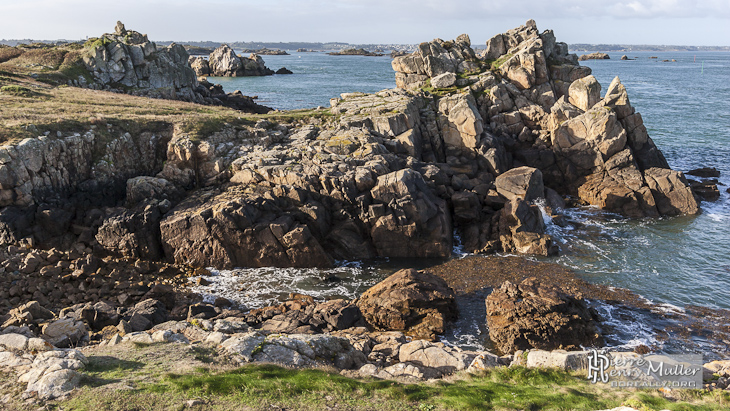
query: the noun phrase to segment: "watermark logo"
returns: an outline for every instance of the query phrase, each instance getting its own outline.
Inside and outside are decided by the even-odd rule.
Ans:
[[[702,388],[702,368],[703,360],[701,355],[641,355],[634,353],[609,353],[595,350],[591,350],[588,355],[586,367],[588,373],[587,377],[594,384],[599,383],[608,384],[612,387],[660,388]]]
[[[607,355],[600,353],[594,349],[589,357],[588,370],[588,378],[594,384],[600,381],[606,384],[609,380],[608,375],[608,370],[610,366],[610,359]]]

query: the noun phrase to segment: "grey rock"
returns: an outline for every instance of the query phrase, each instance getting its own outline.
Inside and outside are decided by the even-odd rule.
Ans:
[[[440,88],[447,88],[453,86],[456,82],[456,74],[449,72],[437,76],[432,78],[431,83],[432,87],[439,89]]]
[[[495,180],[495,186],[498,193],[509,200],[520,198],[531,203],[539,198],[544,198],[544,185],[541,171],[534,168],[525,166],[512,169],[498,176]]]
[[[42,337],[56,347],[67,347],[80,341],[85,338],[88,338],[88,332],[84,323],[70,318],[64,318],[44,325],[42,331]]]

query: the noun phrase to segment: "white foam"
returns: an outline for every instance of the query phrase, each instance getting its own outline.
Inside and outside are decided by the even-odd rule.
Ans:
[[[339,267],[327,269],[276,268],[272,267],[223,270],[209,269],[211,276],[201,276],[209,285],[192,285],[191,290],[202,295],[207,302],[212,302],[217,297],[224,297],[248,308],[258,308],[278,304],[287,298],[289,293],[297,293],[309,295],[319,300],[337,298],[354,299],[380,279],[372,270],[365,270],[360,262],[342,262]],[[196,284],[200,277],[190,277],[191,283]]]

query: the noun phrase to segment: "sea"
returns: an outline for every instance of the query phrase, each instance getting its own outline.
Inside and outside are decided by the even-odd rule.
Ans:
[[[642,344],[664,352],[700,352],[711,358],[726,357],[729,341],[708,332],[681,342],[663,331],[672,327],[686,328],[698,318],[683,323],[685,316],[703,317],[698,306],[722,311],[730,308],[730,195],[727,191],[730,183],[730,52],[629,52],[609,54],[611,59],[584,61],[605,89],[616,75],[626,87],[632,104],[642,116],[650,136],[664,154],[672,168],[684,171],[702,167],[716,167],[720,172],[720,199],[714,202],[702,202],[700,215],[669,218],[632,220],[592,208],[577,208],[564,211],[570,224],[561,228],[546,217],[548,230],[560,244],[561,256],[539,260],[559,263],[572,269],[584,280],[610,287],[626,288],[636,293],[655,309],[650,312],[641,312],[599,302],[591,302],[609,325],[607,344],[618,349],[631,349]],[[245,95],[258,96],[258,103],[282,110],[329,106],[329,99],[347,92],[371,92],[396,87],[390,57],[332,56],[317,52],[300,53],[291,51],[289,56],[263,56],[269,69],[285,67],[295,74],[260,77],[229,78],[211,77],[209,81],[222,84],[227,93],[238,89]],[[212,271],[211,285],[197,290],[209,296],[222,295],[251,308],[266,306],[282,300],[291,292],[308,294],[318,298],[353,298],[402,266],[427,266],[429,262],[380,260],[367,262],[343,261],[331,270],[262,268]],[[482,300],[459,308],[463,316],[444,338],[445,342],[476,349],[489,348],[481,310],[473,304],[484,304]],[[462,258],[465,254],[456,246],[453,258]],[[632,60],[619,60],[624,53]]]

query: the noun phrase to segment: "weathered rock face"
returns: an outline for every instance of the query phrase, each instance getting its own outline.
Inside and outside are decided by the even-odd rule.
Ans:
[[[432,194],[421,175],[413,170],[406,169],[379,177],[377,182],[371,193],[374,203],[371,207],[380,205],[378,213],[384,213],[374,223],[371,233],[374,245],[379,255],[391,257],[407,257],[416,255],[420,257],[443,257],[450,253],[452,241],[451,225],[445,201]]]
[[[293,202],[287,202],[285,197],[277,201],[246,194],[243,190],[235,188],[221,194],[205,193],[187,199],[163,220],[160,227],[164,251],[171,261],[201,266],[210,265],[223,268],[267,266],[320,267],[331,266],[332,260],[307,225],[295,220],[290,214],[297,210]],[[281,217],[271,219],[272,213]]]
[[[447,73],[459,73],[470,71],[477,67],[476,63],[478,59],[472,49],[470,40],[467,35],[462,35],[453,42],[448,42],[438,39],[428,43],[421,43],[418,50],[411,55],[393,58],[392,67],[396,72],[396,86],[402,88],[417,88],[423,86],[428,78],[432,78]]]
[[[266,67],[262,58],[256,54],[252,54],[248,58],[238,56],[230,46],[224,44],[219,47],[210,54],[207,64],[203,63],[205,60],[201,58],[196,59],[194,68],[198,76],[210,75],[215,76],[235,77],[244,76],[261,76],[274,74],[274,72]],[[206,67],[208,72],[206,74]]]
[[[439,117],[439,124],[443,140],[447,147],[462,147],[475,148],[480,139],[483,128],[483,121],[476,107],[476,103],[471,95],[457,95],[447,97],[440,99],[438,103]]]
[[[553,243],[552,238],[545,233],[545,226],[541,212],[537,206],[530,204],[519,197],[515,197],[510,202],[506,203],[499,221],[499,234],[503,251],[546,256],[556,255],[558,251],[557,245]]]
[[[601,341],[597,328],[597,316],[581,299],[566,295],[556,288],[542,285],[535,277],[526,279],[518,285],[507,282],[490,294],[486,300],[488,325],[490,338],[501,352],[506,353],[535,348],[548,350],[557,349],[576,349],[580,346],[591,346]]]
[[[92,130],[83,134],[74,133],[63,136],[29,138],[14,146],[0,147],[0,155],[3,159],[0,174],[6,177],[0,184],[0,238],[3,243],[16,243],[25,237],[34,244],[52,246],[68,241],[81,235],[93,238],[94,232],[68,234],[73,224],[92,227],[97,217],[90,215],[85,223],[84,213],[89,207],[112,206],[125,196],[126,179],[142,175],[153,175],[162,169],[167,144],[172,134],[171,130],[158,132],[144,132],[134,135],[121,131],[110,129],[110,136]]]
[[[377,329],[402,331],[409,335],[428,340],[434,340],[437,334],[443,333],[447,321],[454,319],[457,315],[454,297],[454,293],[442,279],[431,274],[409,269],[399,271],[365,292],[357,302],[359,308],[368,323]]]
[[[196,57],[190,56],[189,59],[190,66],[198,77],[203,76],[207,76],[211,74],[210,67],[208,61],[202,57]]]
[[[685,214],[695,214],[699,211],[699,207],[687,182],[682,173],[677,171],[659,168],[651,168],[645,171],[646,180],[649,187],[655,200],[658,211],[663,215],[671,216]]]
[[[529,202],[545,197],[542,177],[542,173],[537,169],[529,167],[518,167],[510,170],[498,176],[495,181],[495,186],[498,193],[509,200],[516,198],[521,198]]]
[[[149,41],[146,36],[134,31],[127,31],[120,22],[114,34],[105,34],[93,44],[84,57],[84,62],[97,83],[103,86],[134,88],[137,94],[160,98],[176,99],[190,101],[202,101],[195,91],[198,85],[196,74],[188,63],[188,53],[181,45],[173,44],[168,47],[158,49],[155,43]]]

